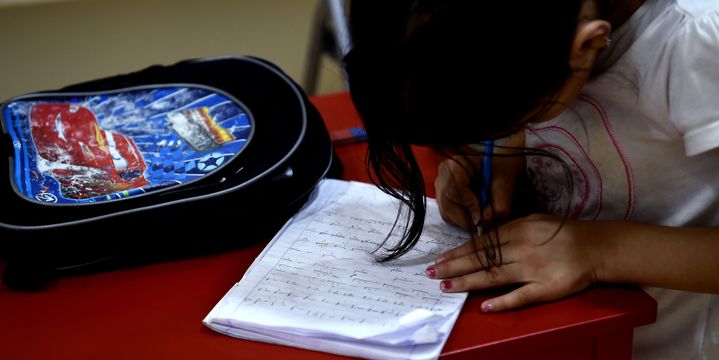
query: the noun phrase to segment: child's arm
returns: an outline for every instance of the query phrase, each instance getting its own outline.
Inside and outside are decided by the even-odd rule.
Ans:
[[[563,225],[560,217],[538,214],[512,221],[499,227],[498,231],[502,244],[503,266],[485,271],[478,266],[477,256],[484,256],[473,252],[475,248],[469,243],[444,253],[435,267],[436,278],[448,279],[441,284],[449,291],[466,291],[515,284],[525,284],[507,294],[486,301],[482,306],[483,311],[503,311],[541,301],[555,300],[582,290],[595,282],[629,283],[702,292],[719,293],[719,228],[678,228],[643,224],[625,221],[589,221],[567,220]]]

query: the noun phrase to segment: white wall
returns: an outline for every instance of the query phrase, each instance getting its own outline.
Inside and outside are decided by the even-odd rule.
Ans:
[[[265,58],[277,64],[298,82],[302,82],[311,26],[318,0],[213,0],[191,1],[163,0],[77,0],[73,1],[23,0],[0,0],[0,101],[28,92],[53,89],[69,84],[101,77],[138,70],[153,64],[169,64],[183,59],[232,54],[249,54]],[[323,61],[319,93],[338,91],[344,89],[338,70],[331,61]]]

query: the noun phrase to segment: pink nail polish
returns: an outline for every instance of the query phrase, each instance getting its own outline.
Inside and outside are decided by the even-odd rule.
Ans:
[[[492,303],[486,302],[481,305],[481,310],[486,313],[491,313],[495,311],[494,306]]]
[[[429,266],[426,270],[426,276],[430,278],[435,278],[436,276],[436,270],[434,266]]]
[[[452,281],[450,280],[442,280],[440,284],[440,289],[444,291],[451,289],[452,285]]]

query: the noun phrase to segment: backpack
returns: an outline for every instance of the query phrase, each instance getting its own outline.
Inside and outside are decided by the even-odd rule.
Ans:
[[[4,102],[1,109],[2,139],[0,150],[7,174],[0,174],[3,210],[0,214],[0,259],[7,261],[3,282],[10,288],[39,289],[56,276],[92,272],[153,261],[230,250],[270,237],[301,206],[322,177],[339,175],[342,166],[333,159],[333,149],[323,121],[302,90],[277,67],[253,56],[187,60],[170,66],[154,66],[132,73],[76,84],[57,90],[23,95]]]

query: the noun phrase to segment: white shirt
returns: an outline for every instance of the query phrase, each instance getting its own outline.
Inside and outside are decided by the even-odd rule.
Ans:
[[[719,226],[719,1],[703,0],[647,0],[628,21],[612,34],[612,48],[602,51],[597,66],[602,72],[588,83],[582,94],[569,109],[552,121],[534,124],[527,131],[527,146],[547,150],[561,157],[569,167],[573,184],[568,183],[563,166],[548,157],[531,157],[527,159],[527,171],[540,197],[541,204],[549,212],[576,218],[626,220],[671,226]],[[656,288],[645,288],[659,302],[658,322],[636,329],[634,341],[634,359],[719,359],[719,296]]]

